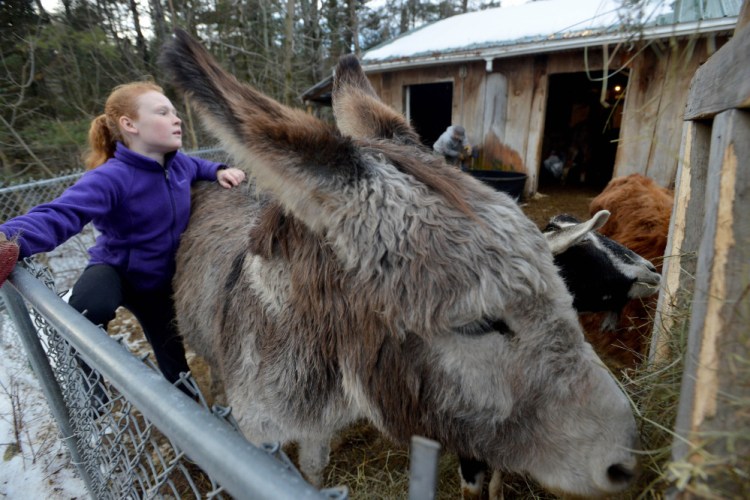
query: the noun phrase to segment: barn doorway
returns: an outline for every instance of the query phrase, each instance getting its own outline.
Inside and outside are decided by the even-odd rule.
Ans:
[[[557,74],[550,76],[546,116],[542,147],[542,162],[539,168],[539,188],[572,187],[579,186],[601,190],[612,177],[620,130],[625,91],[628,77],[621,73],[608,78],[604,99],[607,105],[602,105],[602,72],[591,72],[590,77],[585,73]]]
[[[405,105],[406,115],[416,130],[425,146],[430,148],[451,123],[452,114],[453,82],[439,82],[437,83],[410,85],[405,88]]]

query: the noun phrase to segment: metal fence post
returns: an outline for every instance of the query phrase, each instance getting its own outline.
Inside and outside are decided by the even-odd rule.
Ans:
[[[53,415],[58,424],[62,438],[69,450],[71,458],[87,487],[88,491],[94,491],[91,477],[83,466],[83,462],[79,453],[77,439],[72,429],[67,408],[64,401],[60,387],[55,377],[46,354],[42,346],[34,326],[30,319],[29,312],[21,296],[11,285],[0,286],[0,292],[11,318],[15,323],[17,331],[28,357],[28,359],[37,378]]]
[[[432,500],[436,498],[438,463],[440,448],[440,444],[432,440],[419,436],[412,436],[411,443],[410,471],[409,492],[409,500]]]

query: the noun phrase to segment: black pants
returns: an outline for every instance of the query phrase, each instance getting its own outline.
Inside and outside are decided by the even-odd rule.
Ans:
[[[130,310],[137,318],[154,352],[158,366],[166,379],[173,383],[179,379],[180,372],[189,371],[182,339],[177,332],[171,286],[158,290],[145,292],[136,290],[123,279],[117,270],[110,266],[99,264],[86,268],[74,286],[68,304],[85,315],[92,323],[105,327],[115,317],[117,307],[122,306]]]

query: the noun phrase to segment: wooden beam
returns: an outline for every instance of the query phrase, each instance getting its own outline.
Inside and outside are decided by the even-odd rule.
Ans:
[[[681,331],[688,318],[684,314],[692,298],[696,268],[696,261],[701,235],[701,227],[705,212],[705,192],[711,135],[711,127],[701,122],[687,122],[683,131],[681,159],[676,178],[675,198],[662,272],[662,289],[659,295],[654,322],[649,359],[651,363],[660,363],[667,362],[671,359],[672,331]]]
[[[727,476],[725,471],[731,469],[728,459],[750,456],[750,442],[747,438],[750,425],[745,402],[750,399],[750,302],[750,218],[746,215],[750,201],[750,169],[745,168],[750,157],[750,110],[729,110],[716,116],[713,125],[706,185],[706,207],[698,259],[682,388],[675,428],[678,437],[672,450],[675,462],[689,463],[706,477],[692,477],[722,498],[727,498],[722,492],[732,491],[740,478]]]
[[[533,92],[526,149],[524,153],[524,163],[528,177],[526,183],[524,195],[529,196],[536,192],[538,183],[537,177],[541,160],[543,136],[545,121],[549,79],[547,72],[547,57],[535,58],[534,69]]]
[[[750,26],[746,26],[742,29],[735,32],[734,38],[715,53],[696,73],[692,81],[685,116],[685,120],[708,119],[723,111],[734,108],[750,108],[750,67],[748,55],[750,51]],[[747,15],[747,0],[742,11]]]
[[[750,0],[744,0],[743,4],[740,11],[737,24],[735,28],[736,33],[743,29],[750,24]]]

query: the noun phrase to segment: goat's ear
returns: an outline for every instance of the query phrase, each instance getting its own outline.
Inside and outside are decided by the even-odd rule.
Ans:
[[[581,223],[565,225],[543,232],[548,244],[554,256],[562,253],[572,246],[580,242],[591,231],[597,230],[604,225],[610,216],[610,212],[606,210],[601,210],[594,215],[590,220]]]
[[[332,98],[334,116],[339,130],[344,134],[357,139],[382,139],[393,140],[402,144],[421,145],[418,134],[410,125],[403,115],[386,105],[380,100],[365,74],[356,56],[350,54],[342,57],[335,70],[333,83]]]

